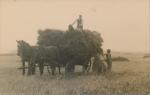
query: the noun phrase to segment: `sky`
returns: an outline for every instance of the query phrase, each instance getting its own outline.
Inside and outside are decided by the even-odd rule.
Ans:
[[[112,49],[112,51],[131,52],[150,52],[150,4],[149,0],[60,0],[4,0],[0,0],[0,53],[4,53],[13,52],[17,50],[17,45],[16,40],[24,40],[32,45],[36,45],[38,35],[37,31],[40,29],[44,30],[48,28],[51,29],[56,29],[67,30],[69,24],[71,24],[74,20],[78,18],[79,14],[82,14],[83,18],[84,29],[88,29],[93,30],[100,32],[104,40],[103,47],[105,51],[108,48]]]

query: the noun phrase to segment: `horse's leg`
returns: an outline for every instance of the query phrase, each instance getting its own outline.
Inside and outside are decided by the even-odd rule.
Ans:
[[[36,64],[34,64],[34,75],[36,72]]]
[[[59,74],[60,76],[61,72],[61,68],[60,64],[58,64]]]
[[[23,71],[22,69],[22,75],[25,75],[25,61],[22,61],[22,67]]]
[[[47,70],[50,76],[50,67],[48,63],[47,68]]]
[[[33,57],[31,57],[30,61],[31,73],[31,74],[35,74],[35,58]]]
[[[41,76],[41,63],[38,63],[40,74]]]
[[[31,69],[30,70],[32,71],[30,71],[32,75],[34,71],[33,70],[33,61],[31,59],[30,62]]]
[[[51,66],[52,74],[53,76],[55,74],[55,70],[56,68],[54,63],[53,62]]]
[[[27,75],[30,75],[30,63],[28,61],[28,70]]]
[[[43,63],[39,63],[39,65],[40,75],[43,75],[44,65]]]
[[[35,67],[36,69],[35,63],[32,63],[32,73],[34,76],[35,72]]]
[[[27,75],[31,75],[31,70],[32,66],[31,68],[31,64],[32,63],[28,62],[28,71]]]
[[[42,75],[44,72],[44,63],[42,63]]]

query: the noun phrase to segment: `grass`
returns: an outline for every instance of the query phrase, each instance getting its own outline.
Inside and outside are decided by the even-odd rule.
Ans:
[[[77,67],[77,72],[72,77],[68,78],[66,78],[64,74],[60,75],[53,76],[49,75],[45,70],[45,72],[43,76],[41,76],[37,73],[36,75],[28,77],[27,76],[23,76],[21,75],[21,71],[17,69],[17,68],[21,66],[19,57],[10,55],[0,56],[0,95],[149,95],[150,93],[150,66],[149,61],[150,63],[150,58],[144,59],[142,58],[144,54],[120,53],[115,53],[114,56],[123,56],[129,59],[131,61],[127,62],[114,62],[113,65],[112,73],[108,73],[104,75],[94,75],[91,73],[85,74],[79,73],[80,67]]]

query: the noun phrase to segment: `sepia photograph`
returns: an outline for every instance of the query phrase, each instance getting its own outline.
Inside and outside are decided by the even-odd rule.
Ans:
[[[0,95],[150,95],[150,0],[0,0]]]

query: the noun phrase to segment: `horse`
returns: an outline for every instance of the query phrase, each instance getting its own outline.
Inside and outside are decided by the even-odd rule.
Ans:
[[[32,47],[26,42],[22,40],[21,40],[17,41],[17,43],[18,50],[17,51],[17,55],[20,56],[22,63],[22,74],[25,75],[25,64],[27,61],[28,65],[28,73],[26,74],[30,75],[31,73],[31,61],[32,51]]]
[[[55,73],[55,68],[58,67],[59,69],[59,74],[61,74],[59,60],[58,60],[60,56],[59,55],[58,48],[55,46],[31,46],[26,42],[22,40],[19,41],[17,41],[18,45],[17,44],[18,48],[18,56],[20,56],[22,61],[23,70],[22,74],[25,75],[25,62],[29,63],[28,64],[28,75],[35,74],[35,68],[37,64],[38,66],[40,71],[40,75],[43,75],[44,67],[44,66],[51,67],[52,73],[53,76]],[[48,71],[49,73],[49,68]]]
[[[59,59],[60,55],[59,57],[59,52],[57,47],[55,46],[38,46],[38,48],[36,52],[37,54],[36,55],[32,57],[32,62],[34,63],[38,63],[39,65],[40,71],[40,75],[44,74],[43,73],[44,68],[45,64],[48,68],[50,67],[52,71],[52,75],[56,74],[55,73],[55,70],[57,66],[59,69],[59,74],[61,74],[60,67],[61,65]],[[48,71],[49,73],[49,68]]]

